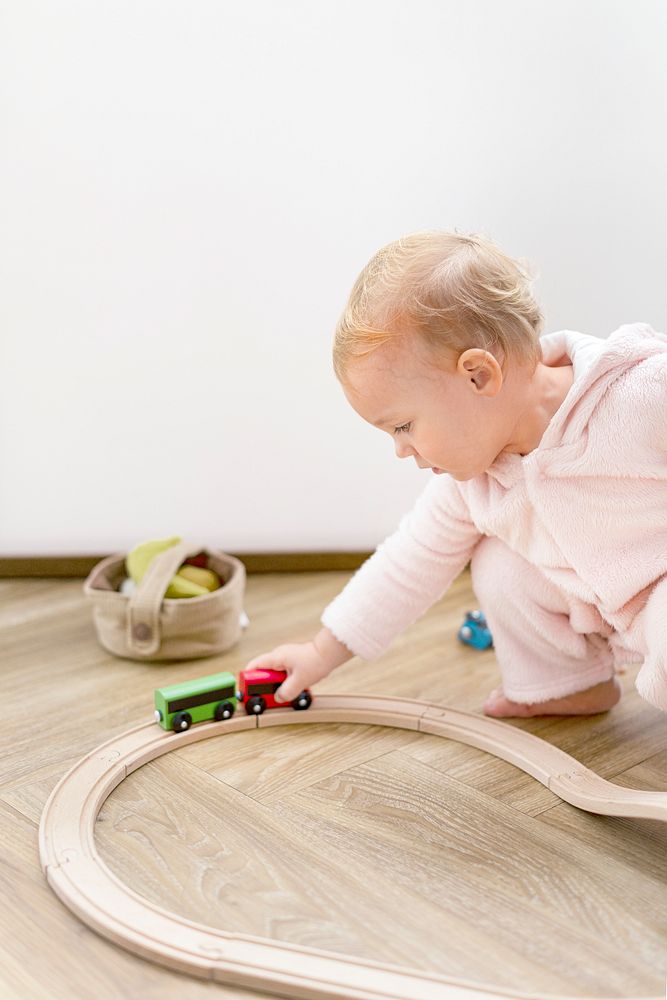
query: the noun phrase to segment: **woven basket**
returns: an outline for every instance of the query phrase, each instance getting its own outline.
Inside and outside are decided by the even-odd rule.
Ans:
[[[103,560],[92,569],[84,584],[84,593],[91,604],[96,631],[100,644],[115,656],[145,661],[199,658],[219,653],[233,646],[240,637],[246,574],[244,565],[237,559],[219,550],[205,549],[209,567],[219,575],[224,582],[222,587],[208,594],[187,598],[165,598],[164,594],[171,579],[186,559],[202,551],[201,547],[182,542],[154,556],[133,595],[121,594],[117,589],[126,575],[125,554],[115,554]]]

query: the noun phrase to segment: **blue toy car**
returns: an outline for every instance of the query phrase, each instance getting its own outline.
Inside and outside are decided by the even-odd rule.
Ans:
[[[483,650],[493,646],[493,640],[484,615],[481,610],[466,611],[464,624],[460,628],[457,634],[460,641],[467,645]]]

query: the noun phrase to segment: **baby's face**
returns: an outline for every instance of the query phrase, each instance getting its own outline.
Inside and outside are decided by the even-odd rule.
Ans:
[[[413,457],[419,468],[450,473],[455,480],[464,481],[485,472],[512,439],[517,423],[516,399],[504,381],[500,367],[494,356],[480,349],[472,349],[436,365],[412,340],[385,344],[366,358],[354,363],[347,374],[347,384],[343,386],[346,397],[355,410],[363,419],[393,436],[396,455],[400,458]]]

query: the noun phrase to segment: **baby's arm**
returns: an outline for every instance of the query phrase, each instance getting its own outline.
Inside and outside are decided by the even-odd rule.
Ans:
[[[440,476],[429,483],[410,512],[403,517],[397,530],[382,543],[323,612],[320,620],[338,640],[363,659],[375,660],[383,653],[397,635],[414,622],[443,595],[468,562],[482,534],[472,521],[469,510],[456,481],[449,476]]]
[[[368,660],[377,659],[396,636],[419,617],[442,596],[467,563],[481,534],[471,520],[468,509],[454,480],[444,476],[430,482],[412,509],[401,521],[397,530],[383,542],[320,616],[323,627],[311,642],[285,644],[251,661],[247,667],[264,667],[287,670],[288,676],[277,693],[278,700],[292,700],[305,688],[315,683],[355,655]]]

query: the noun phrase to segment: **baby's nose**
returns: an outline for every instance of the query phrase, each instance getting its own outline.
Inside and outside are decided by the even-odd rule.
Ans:
[[[408,444],[397,439],[395,443],[395,450],[397,457],[401,458],[405,458],[410,457],[415,454],[414,449]]]

